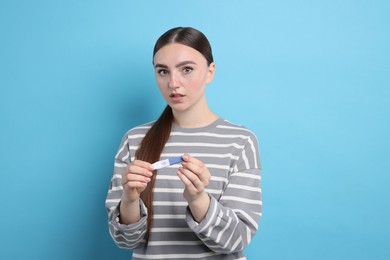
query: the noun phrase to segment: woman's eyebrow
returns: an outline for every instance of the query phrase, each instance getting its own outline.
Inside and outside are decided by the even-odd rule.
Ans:
[[[183,61],[177,64],[175,67],[178,68],[185,65],[192,64],[196,65],[197,63],[193,61],[189,60],[187,61]],[[160,64],[158,63],[154,65],[154,68],[168,68],[168,66],[164,64]]]
[[[177,68],[185,65],[192,64],[196,65],[197,64],[193,61],[189,60],[188,61],[184,61],[179,63],[175,66]]]
[[[155,68],[159,67],[162,68],[168,68],[168,66],[163,64],[155,64],[154,67]]]

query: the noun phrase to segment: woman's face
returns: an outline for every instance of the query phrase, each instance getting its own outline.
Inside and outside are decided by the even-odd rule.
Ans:
[[[215,67],[214,62],[207,66],[207,62],[204,56],[196,50],[188,46],[176,43],[172,43],[164,46],[154,55],[154,64],[156,80],[163,97],[173,110],[178,112],[190,110],[197,111],[201,111],[203,107],[201,106],[207,106],[204,94],[206,85],[212,81],[214,75]]]

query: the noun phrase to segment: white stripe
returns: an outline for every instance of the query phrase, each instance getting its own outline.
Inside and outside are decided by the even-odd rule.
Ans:
[[[261,188],[259,187],[253,187],[245,185],[231,184],[229,184],[228,187],[231,188],[246,190],[257,192],[260,192],[261,194]]]
[[[151,124],[155,122],[155,120],[148,122],[142,125],[140,125],[134,128],[135,129],[149,129],[151,128]]]
[[[203,244],[203,242],[198,240],[199,241],[150,241],[148,242],[148,246],[171,246],[180,245],[195,246]]]
[[[129,249],[131,246],[132,244],[133,246],[134,242],[131,242],[128,243],[124,241],[121,241],[115,240],[118,247],[125,249]],[[137,240],[135,242],[137,241],[141,241],[141,239]]]
[[[204,165],[208,168],[220,169],[224,170],[229,171],[230,167],[229,165],[225,165],[211,164],[206,164]]]
[[[223,154],[219,154],[201,153],[191,153],[190,155],[194,157],[212,158],[230,158],[234,160],[236,160],[240,157],[234,155],[230,153]],[[163,153],[162,155],[161,153],[161,158],[167,158],[174,157],[182,155],[182,153]]]
[[[180,194],[184,192],[184,188],[154,188],[153,191],[155,193],[175,193]],[[207,193],[219,195],[223,191],[215,189],[210,189],[206,188],[205,190]]]
[[[238,149],[243,149],[243,147],[245,146],[234,143],[222,144],[204,143],[168,143],[167,142],[166,147],[173,147],[177,146],[180,147],[184,146],[197,147],[220,147],[224,148],[233,146],[234,147]]]
[[[230,129],[240,130],[248,132],[254,135],[254,133],[248,129],[242,126],[233,126],[223,125],[220,125],[216,126],[217,128]],[[225,121],[231,123],[227,120],[225,120]]]
[[[128,150],[124,157],[122,157],[122,159],[120,160],[125,161],[129,158],[130,154]]]
[[[135,139],[142,138],[146,135],[144,134],[131,134],[133,135],[128,135],[128,139]]]
[[[222,246],[216,245],[215,248],[221,248],[226,249],[230,245],[230,241],[232,240],[234,233],[235,232],[231,232],[231,234],[226,234],[229,236],[224,245]],[[232,222],[232,218],[230,218],[229,213],[229,211],[227,211],[226,214],[227,217],[229,217],[229,227]],[[233,222],[237,224],[239,221],[236,215],[233,215],[235,221]],[[234,227],[233,228],[234,230]]]
[[[234,173],[233,174],[232,172],[231,177],[235,176],[233,177],[240,177],[249,178],[261,180],[261,176],[259,175],[250,174],[246,173],[236,172]]]
[[[249,137],[245,135],[235,134],[237,135],[229,134],[218,134],[206,132],[190,133],[180,132],[176,132],[176,131],[171,133],[172,136],[204,136],[209,137],[226,138],[239,138],[246,139]]]
[[[109,232],[110,234],[113,238],[118,247],[126,249],[127,249],[131,246],[128,243],[121,241],[116,240],[114,233],[112,232],[115,232],[110,229]]]
[[[171,175],[157,174],[156,177],[157,180],[170,180],[181,181],[179,177],[176,175],[173,176]],[[211,176],[211,181],[227,183],[228,182],[227,178],[223,177],[213,176]],[[249,176],[251,176],[250,174]]]
[[[257,205],[262,205],[262,202],[258,200],[247,199],[239,197],[233,196],[224,196],[219,200],[228,201],[235,201],[247,203]]]
[[[216,215],[217,207],[218,206],[214,206],[212,210],[213,210],[211,216],[210,214],[210,218],[206,224],[203,229],[199,230],[199,233],[201,233],[205,230],[210,226],[212,221],[214,221],[215,215]]]
[[[185,214],[179,214],[175,215],[171,214],[154,214],[153,218],[156,219],[185,219]]]
[[[126,163],[115,163],[114,166],[117,167],[123,168],[128,166],[127,165]]]
[[[106,203],[119,203],[120,201],[120,199],[108,199],[107,198]]]
[[[117,179],[122,179],[122,175],[120,174],[114,174],[112,178],[112,180]]]
[[[220,190],[210,189],[206,188],[205,191],[210,194],[219,195],[222,193],[222,190]]]
[[[249,221],[256,230],[258,229],[258,224],[247,212],[240,209],[233,209],[233,210],[236,214],[238,213],[245,217],[245,219]]]
[[[114,235],[115,238],[122,238],[127,242],[133,242],[139,240],[141,235],[142,236],[145,232],[146,234],[146,229],[142,230],[135,231],[130,233],[129,232],[119,233],[120,231],[117,229],[115,229],[116,233]],[[129,239],[129,237],[135,237],[135,239]]]
[[[137,146],[129,146],[129,150],[134,151],[136,151],[138,149],[139,145],[135,145]]]
[[[133,256],[138,258],[145,259],[188,259],[190,258],[195,259],[203,259],[203,258],[216,255],[216,253],[210,252],[211,253],[192,254],[169,254],[149,255],[145,255],[141,254],[133,253]]]
[[[221,182],[225,182],[224,183],[228,182],[227,178],[225,177],[223,177],[211,176],[211,181],[214,181],[219,182],[217,181]]]
[[[116,191],[123,190],[123,186],[114,186],[116,187],[112,187],[110,190],[110,193],[112,191]]]
[[[221,221],[223,217],[223,212],[221,211],[219,211],[217,218],[217,220],[210,228],[207,234],[206,233],[206,237],[210,237],[212,232],[214,229],[214,228],[219,226]]]
[[[118,151],[115,157],[116,158],[118,158],[120,153],[122,153],[122,152],[125,148],[128,143],[128,139],[126,139],[122,146]]]
[[[236,249],[238,246],[242,241],[242,238],[241,235],[232,247],[231,250],[236,250]]]
[[[228,247],[231,243],[231,241],[233,237],[234,233],[232,232],[230,235],[230,236],[227,241],[223,247],[224,249],[228,248]],[[233,215],[236,225],[240,222],[239,221],[238,217],[234,214]],[[229,216],[229,211],[227,212],[228,214]]]
[[[229,228],[231,223],[232,223],[232,219],[230,218],[229,218],[227,223],[226,223],[224,227],[219,233],[216,239],[216,243],[220,243],[220,241],[225,231]],[[223,217],[223,215],[221,211],[220,218],[221,220]],[[218,224],[220,223],[216,224],[216,225],[220,225]]]
[[[251,230],[247,225],[246,227],[246,231],[247,235],[246,240],[247,238],[246,245],[247,245],[251,242],[252,238],[251,234]]]
[[[180,181],[179,177],[176,175],[172,176],[168,175],[158,174],[156,176],[157,181],[158,179],[165,180],[173,180]]]
[[[186,206],[189,204],[185,201],[154,201],[153,204],[153,206]]]
[[[251,149],[251,150],[254,155],[253,159],[254,161],[254,166],[255,168],[259,168],[258,161],[257,163],[257,158],[256,154],[257,155],[255,146],[253,141],[251,141],[253,140],[249,138],[248,142],[249,142]]]
[[[232,240],[234,233],[232,232],[229,236],[228,240],[226,242],[223,246],[218,244],[210,245],[207,246],[211,248],[222,249],[220,248],[224,249],[228,248],[229,245],[231,240]]]
[[[217,128],[230,129],[241,130],[245,131],[249,133],[255,138],[257,143],[258,143],[258,140],[256,135],[250,130],[244,127],[238,127],[222,125],[218,125]],[[250,137],[248,141],[250,143],[251,149],[254,155],[254,160],[255,168],[259,168],[258,162],[257,161],[256,150],[257,150],[252,139]],[[225,120],[228,122],[230,121]]]
[[[184,188],[155,188],[152,190],[156,193],[182,193],[184,190]]]
[[[155,233],[164,232],[162,233],[169,232],[173,232],[171,233],[180,232],[186,232],[193,233],[193,231],[189,228],[174,228],[171,227],[167,228],[153,228],[152,227],[151,232]]]
[[[244,150],[242,154],[242,158],[245,164],[246,168],[246,169],[250,169],[251,168],[249,162],[248,158],[247,158],[245,150]]]

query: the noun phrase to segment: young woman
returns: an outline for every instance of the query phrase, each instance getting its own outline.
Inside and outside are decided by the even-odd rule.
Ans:
[[[224,120],[210,110],[205,97],[205,87],[214,80],[215,66],[210,45],[204,34],[195,29],[178,27],[169,30],[158,39],[154,48],[153,62],[157,84],[167,104],[165,109],[157,121],[142,125],[129,130],[125,135],[115,158],[115,168],[106,202],[108,213],[110,234],[119,247],[133,250],[133,259],[246,259],[243,251],[257,231],[262,210],[260,166],[258,143],[255,135],[247,129]],[[155,171],[152,163],[181,155],[182,162]]]

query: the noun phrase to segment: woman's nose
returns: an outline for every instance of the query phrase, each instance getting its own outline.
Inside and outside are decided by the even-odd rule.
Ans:
[[[174,88],[180,87],[179,86],[179,81],[177,75],[176,76],[173,72],[170,76],[169,87]]]

